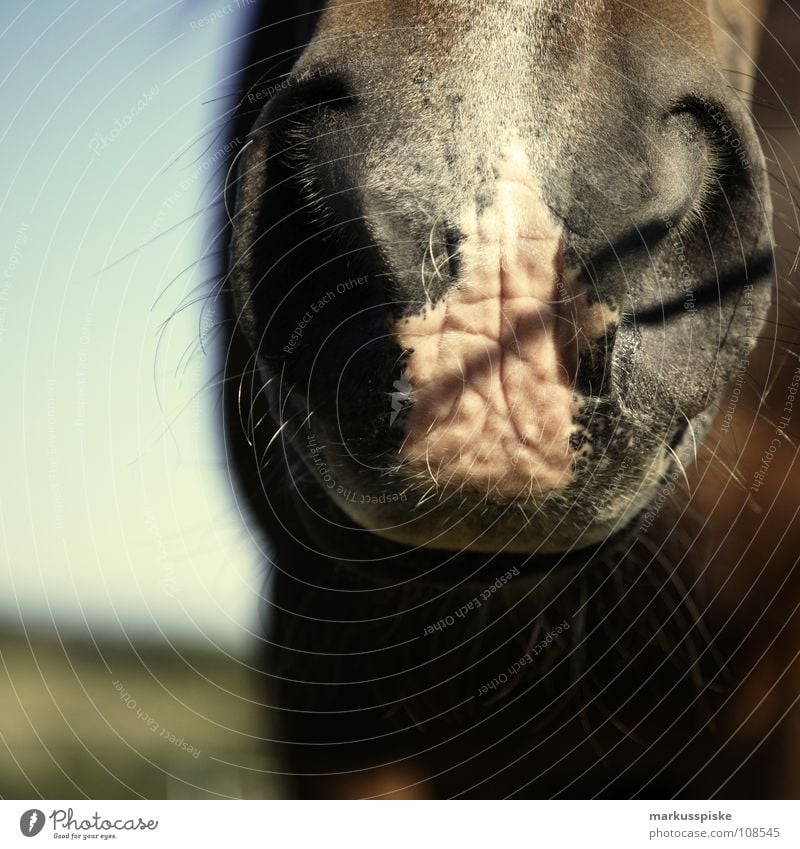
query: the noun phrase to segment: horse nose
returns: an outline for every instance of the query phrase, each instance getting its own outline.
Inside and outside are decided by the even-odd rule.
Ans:
[[[582,363],[598,337],[609,338],[617,317],[601,305],[591,303],[578,287],[578,278],[564,266],[564,231],[548,210],[522,144],[508,146],[499,164],[493,202],[482,209],[475,204],[461,215],[458,278],[438,300],[429,299],[422,311],[402,318],[393,329],[405,355],[403,377],[411,404],[404,420],[406,432],[402,452],[410,472],[434,470],[437,478],[460,490],[476,491],[495,500],[515,501],[549,490],[561,489],[572,481],[573,443],[576,397],[584,393]]]
[[[323,111],[344,112],[358,105],[357,87],[352,74],[343,68],[328,64],[314,64],[299,66],[280,82],[268,88],[271,98],[270,106],[274,109],[275,104],[279,104],[278,109],[284,118],[293,113],[301,121],[309,110],[319,113]]]

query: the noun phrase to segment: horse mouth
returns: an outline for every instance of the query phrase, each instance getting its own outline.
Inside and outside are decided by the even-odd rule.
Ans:
[[[356,527],[371,534],[413,549],[537,555],[559,555],[598,546],[626,532],[657,498],[666,481],[675,478],[679,462],[669,445],[639,444],[626,424],[618,420],[612,425],[605,421],[603,428],[619,433],[619,444],[577,447],[568,484],[540,493],[532,493],[530,480],[523,491],[504,494],[496,487],[489,493],[472,480],[468,483],[409,475],[405,465],[356,464],[340,455],[324,467],[332,479],[324,487],[328,497]],[[623,444],[631,451],[627,456],[619,452]],[[371,466],[372,474],[363,474]]]
[[[695,332],[673,267],[671,227],[647,214],[648,225],[615,235],[606,248],[574,238],[548,204],[544,178],[528,160],[525,146],[511,138],[489,156],[484,182],[468,185],[447,201],[423,245],[421,216],[393,208],[379,179],[337,201],[323,221],[339,220],[320,264],[300,255],[272,264],[272,244],[248,256],[243,293],[253,292],[246,321],[254,328],[251,342],[272,377],[280,377],[301,402],[293,419],[318,440],[312,457],[296,435],[292,459],[300,458],[336,507],[325,516],[339,523],[343,512],[355,527],[411,548],[549,554],[584,549],[614,536],[655,499],[665,476],[673,470],[672,443],[684,416],[698,417],[715,397],[724,376],[713,321],[698,309]],[[284,296],[280,287],[254,283],[259,269],[276,267],[298,283]],[[420,250],[424,246],[438,273],[429,292],[420,276]],[[704,371],[688,353],[684,334],[698,332],[715,342],[698,346]],[[320,297],[357,269],[367,282],[330,297]],[[333,193],[334,175],[321,168],[315,184],[321,197]],[[293,202],[303,198],[303,182],[281,181]],[[286,420],[280,398],[270,411],[280,430]],[[261,192],[256,168],[251,193]],[[303,205],[302,223],[312,215]]]

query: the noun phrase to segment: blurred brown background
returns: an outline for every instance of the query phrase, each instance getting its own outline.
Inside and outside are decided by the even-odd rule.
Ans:
[[[800,113],[800,3],[776,0],[771,5],[761,51],[753,112],[761,129],[773,187],[777,265],[777,293],[770,320],[763,330],[747,376],[738,380],[739,400],[735,403],[736,385],[732,386],[730,398],[720,404],[723,414],[736,404],[730,428],[723,430],[719,417],[714,432],[700,449],[698,466],[691,472],[693,520],[704,530],[693,532],[692,546],[700,562],[709,564],[703,575],[703,594],[714,624],[725,623],[731,635],[729,645],[731,701],[721,720],[723,735],[735,737],[748,760],[741,768],[763,771],[763,779],[781,796],[800,798],[800,775],[796,766],[800,756],[800,613],[800,572],[797,565],[800,554],[800,488],[798,454],[800,443],[800,394],[787,404],[800,380],[800,306],[798,302],[799,213]]]

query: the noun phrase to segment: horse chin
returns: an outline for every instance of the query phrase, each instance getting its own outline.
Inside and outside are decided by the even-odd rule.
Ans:
[[[515,500],[500,502],[476,498],[445,498],[435,504],[405,501],[399,506],[356,503],[346,498],[335,497],[337,505],[358,526],[378,537],[410,548],[442,551],[526,555],[532,558],[555,555],[565,555],[600,546],[609,540],[633,533],[637,526],[636,520],[657,498],[660,486],[651,484],[633,498],[620,497],[599,515],[591,499],[569,500],[563,495],[535,506],[527,502]]]

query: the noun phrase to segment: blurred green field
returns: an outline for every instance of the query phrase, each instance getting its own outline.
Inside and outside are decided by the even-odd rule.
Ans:
[[[87,639],[36,636],[28,640],[24,634],[0,632],[0,796],[4,798],[247,798],[280,798],[280,784],[273,774],[276,768],[270,753],[265,715],[247,659],[172,645],[131,645],[126,642],[96,644]]]

